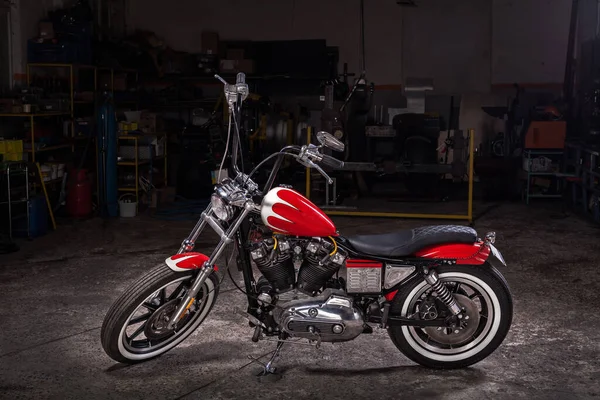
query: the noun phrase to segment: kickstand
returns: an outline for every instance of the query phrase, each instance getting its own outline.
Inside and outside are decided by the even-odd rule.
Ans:
[[[247,357],[254,362],[259,364],[263,367],[256,375],[259,380],[264,380],[262,379],[271,380],[278,380],[282,378],[282,375],[277,372],[275,367],[273,366],[275,359],[279,356],[281,349],[285,343],[285,339],[280,339],[277,344],[276,350],[273,353],[269,361],[265,364],[250,356]]]

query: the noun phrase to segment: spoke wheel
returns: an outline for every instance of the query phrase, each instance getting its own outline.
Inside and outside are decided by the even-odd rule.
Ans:
[[[449,289],[460,285],[460,292],[468,291],[472,293],[473,298],[464,294],[457,293],[453,294],[458,303],[465,311],[465,316],[458,326],[452,328],[438,327],[423,328],[413,327],[407,327],[413,340],[420,346],[433,352],[441,354],[459,354],[475,346],[485,338],[492,328],[494,313],[494,304],[489,295],[478,285],[467,278],[458,277],[454,278],[446,277],[441,279]],[[408,306],[409,314],[418,314],[422,296],[432,291],[428,285],[421,285]],[[480,301],[479,296],[484,300]]]
[[[394,343],[409,358],[425,366],[435,368],[459,368],[474,364],[491,354],[503,341],[512,323],[512,301],[510,292],[499,272],[490,266],[459,266],[438,267],[439,278],[453,294],[458,303],[465,311],[463,319],[456,319],[452,327],[428,327],[398,326],[390,327],[388,331]],[[431,304],[432,288],[420,277],[416,277],[402,287],[392,302],[391,313],[408,317],[415,315],[434,315],[438,318],[453,318],[445,306],[438,299],[435,303],[437,310],[432,313]]]
[[[459,325],[454,328],[430,327],[423,330],[425,335],[441,346],[447,346],[451,348],[458,348],[462,345],[471,341],[476,334],[479,327],[480,317],[480,311],[477,307],[477,304],[468,297],[461,294],[454,294],[458,303],[465,312],[463,319]],[[417,329],[414,333],[418,333]]]
[[[107,314],[102,329],[102,344],[107,354],[116,361],[129,363],[143,361],[163,354],[176,346],[191,334],[205,319],[215,303],[218,292],[218,282],[214,274],[207,279],[201,288],[195,300],[172,330],[167,327],[172,315],[189,288],[195,276],[193,273],[176,273],[164,265],[154,269],[131,286],[114,304]]]

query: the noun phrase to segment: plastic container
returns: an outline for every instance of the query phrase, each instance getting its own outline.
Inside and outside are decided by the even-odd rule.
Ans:
[[[126,218],[135,217],[137,214],[137,203],[135,200],[135,196],[131,194],[123,194],[119,199],[119,204],[120,216]]]
[[[42,178],[44,182],[52,180],[52,167],[48,165],[42,165],[41,168],[41,172]]]
[[[2,156],[2,160],[7,161],[19,161],[23,160],[23,140],[0,140],[0,153]]]
[[[0,154],[13,153],[22,153],[23,151],[23,141],[21,140],[0,140]]]
[[[52,180],[56,180],[58,177],[58,164],[51,164],[51,178]]]

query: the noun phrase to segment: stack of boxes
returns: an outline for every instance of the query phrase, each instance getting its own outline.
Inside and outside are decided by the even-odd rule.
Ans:
[[[255,69],[254,65],[254,61],[245,57],[245,49],[232,49],[227,50],[226,54],[226,58],[220,60],[220,71],[224,73],[233,73],[242,72],[248,74],[253,74]]]
[[[216,63],[218,59],[218,72],[226,74],[231,74],[241,72],[248,74],[253,74],[255,70],[254,60],[249,58],[244,49],[238,48],[228,48],[224,53],[220,51],[220,39],[218,33],[206,31],[202,32],[201,39],[202,54],[200,56],[200,68],[207,73],[212,69],[216,67]],[[219,60],[219,55],[225,56]]]

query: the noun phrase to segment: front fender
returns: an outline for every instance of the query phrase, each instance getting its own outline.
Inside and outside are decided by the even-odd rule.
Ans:
[[[183,253],[171,256],[165,260],[166,265],[172,270],[176,272],[185,272],[201,268],[210,258],[206,255],[201,253],[191,252]],[[216,271],[218,267],[214,266],[214,270]]]

